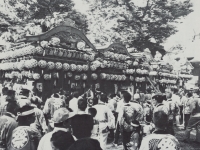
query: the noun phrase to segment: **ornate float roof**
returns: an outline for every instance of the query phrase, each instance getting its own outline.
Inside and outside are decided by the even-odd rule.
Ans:
[[[95,52],[96,50],[95,46],[89,41],[89,40],[85,35],[83,32],[78,29],[74,27],[64,25],[60,25],[42,34],[33,36],[25,36],[25,38],[19,40],[18,42],[33,42],[38,41],[49,40],[53,37],[56,37],[60,39],[60,45],[65,47],[68,43],[72,43],[77,44],[78,42],[83,41],[86,43],[86,47],[89,48],[93,49]]]

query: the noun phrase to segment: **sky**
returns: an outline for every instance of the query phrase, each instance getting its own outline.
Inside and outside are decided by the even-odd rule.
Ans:
[[[184,55],[185,55],[189,57],[196,57],[193,59],[198,60],[200,60],[200,35],[196,37],[194,41],[193,40],[194,35],[196,34],[200,34],[200,0],[191,0],[191,3],[193,3],[193,9],[194,11],[184,18],[182,18],[180,22],[183,22],[176,25],[177,27],[178,32],[174,35],[170,36],[163,44],[165,50],[169,50],[172,47],[179,44],[182,45],[184,52],[183,56]],[[75,4],[75,8],[79,11],[83,13],[85,13],[88,8],[87,4],[86,4],[81,0],[74,0]],[[142,3],[146,1],[147,0],[132,0],[136,3],[138,3],[138,5],[142,6]],[[182,1],[184,0],[180,0],[178,1]]]

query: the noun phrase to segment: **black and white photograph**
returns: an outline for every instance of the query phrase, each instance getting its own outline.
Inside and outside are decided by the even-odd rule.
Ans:
[[[0,150],[200,150],[200,0],[0,0]]]

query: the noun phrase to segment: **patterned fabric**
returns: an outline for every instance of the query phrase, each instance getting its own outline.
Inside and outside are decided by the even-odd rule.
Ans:
[[[48,115],[48,119],[51,119],[53,116],[54,112],[60,108],[65,107],[66,107],[66,104],[64,100],[59,98],[55,98],[51,97],[53,98],[47,99],[47,101],[45,103],[44,108],[43,110],[44,114]]]
[[[128,131],[126,132],[131,132],[132,130],[131,122],[134,120],[142,121],[143,119],[143,109],[141,105],[137,103],[133,102],[131,103],[125,104],[121,111],[119,113],[118,120],[120,120],[120,127],[124,129],[122,130]]]
[[[143,138],[141,145],[140,150],[181,150],[180,145],[178,141],[174,136],[167,134],[157,134],[153,133],[153,134],[147,136]]]
[[[0,145],[2,147],[4,145],[7,149],[10,145],[10,141],[12,133],[12,131],[16,128],[18,124],[15,120],[15,119],[10,116],[8,116],[10,115],[6,113],[4,116],[0,117],[0,138],[1,144],[4,144],[2,145]]]
[[[11,141],[11,145],[9,149],[8,150],[37,150],[37,147],[39,142],[41,138],[41,135],[38,130],[29,126],[19,126],[21,127],[17,127],[12,133]]]
[[[179,111],[179,108],[177,104],[175,103],[170,99],[165,102],[167,103],[165,103],[168,108],[169,112],[168,116],[170,120],[173,120],[174,116],[178,115]]]

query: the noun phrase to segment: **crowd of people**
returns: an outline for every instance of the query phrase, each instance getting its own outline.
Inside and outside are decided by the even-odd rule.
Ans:
[[[177,150],[181,149],[179,142],[176,138],[174,128],[176,127],[185,131],[185,142],[189,143],[194,142],[200,142],[200,100],[198,91],[186,91],[182,88],[178,89],[166,89],[164,93],[157,93],[151,89],[147,89],[146,93],[141,93],[137,89],[135,95],[126,90],[122,90],[115,94],[114,93],[106,94],[97,90],[95,91],[89,90],[84,93],[79,91],[67,92],[62,90],[54,91],[51,96],[44,102],[31,91],[27,89],[23,89],[18,93],[11,89],[4,87],[1,94],[0,103],[0,149],[5,150],[106,150],[108,140],[113,140],[113,150],[122,143],[124,150],[167,150]],[[190,132],[196,128],[196,141],[190,141]]]

